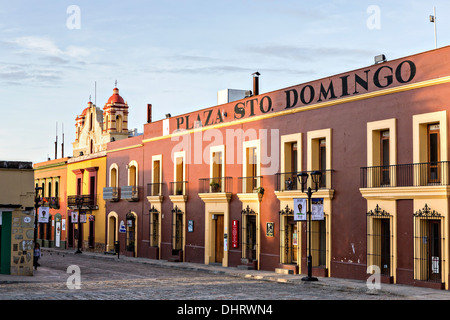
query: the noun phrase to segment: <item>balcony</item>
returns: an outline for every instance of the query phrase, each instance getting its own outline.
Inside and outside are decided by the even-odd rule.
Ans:
[[[172,195],[187,195],[188,193],[187,184],[189,183],[186,181],[178,181],[174,182],[170,182],[170,187],[169,194]]]
[[[139,199],[138,186],[122,186],[121,189],[121,199],[123,199],[129,201],[138,201]]]
[[[84,210],[98,210],[97,195],[71,195],[67,197],[67,204],[70,209],[78,209],[77,203],[77,199],[82,199],[82,204],[81,209]]]
[[[40,199],[39,204],[42,206],[49,207],[52,209],[60,209],[60,206],[59,197],[45,197]]]
[[[117,187],[104,187],[103,190],[103,199],[106,200],[113,202],[119,201],[119,188]]]
[[[297,191],[297,190],[301,191],[301,184],[298,182],[297,175],[302,172],[288,172],[286,173],[279,173],[275,174],[275,191]],[[319,189],[332,189],[331,182],[331,178],[333,170],[320,170],[322,173],[321,181],[319,185]],[[311,186],[311,181],[312,180],[308,179],[308,186]],[[302,171],[309,174],[314,171]]]
[[[163,183],[149,183],[151,184],[147,184],[147,196],[151,197],[156,196],[160,196],[162,195],[162,191]]]
[[[215,178],[203,178],[199,179],[199,193],[221,193],[219,192],[231,193],[232,191],[232,177],[217,177]]]
[[[260,187],[262,187],[262,176],[253,176],[249,177],[238,177],[238,193],[256,193],[258,192]]]
[[[384,166],[362,167],[360,173],[360,188],[376,188],[399,187],[412,187],[435,186],[449,186],[449,161],[443,161],[441,162],[432,162]]]

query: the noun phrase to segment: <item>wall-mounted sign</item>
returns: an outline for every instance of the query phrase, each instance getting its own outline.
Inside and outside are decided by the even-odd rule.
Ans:
[[[194,230],[194,221],[192,220],[188,220],[188,226],[187,224],[188,228],[188,232],[193,232]]]
[[[232,248],[237,248],[239,244],[238,245],[239,238],[238,236],[239,234],[238,230],[239,226],[239,221],[237,220],[232,220],[232,224],[231,237]]]
[[[269,237],[273,237],[274,235],[274,223],[272,222],[267,222],[266,227],[266,236]]]
[[[121,220],[119,226],[119,232],[122,233],[126,233],[126,229],[125,224],[123,220]]]

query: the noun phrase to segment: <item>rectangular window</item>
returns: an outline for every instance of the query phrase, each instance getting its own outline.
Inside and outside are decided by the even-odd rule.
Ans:
[[[389,175],[390,155],[390,151],[389,130],[384,130],[380,132],[380,152],[381,180],[381,185],[389,185],[390,183]]]
[[[281,136],[281,156],[280,158],[281,170],[279,174],[277,174],[277,191],[290,190],[297,190],[298,183],[297,182],[297,174],[302,170],[301,165],[301,145],[302,133],[295,133],[293,134],[285,135]]]
[[[257,179],[258,175],[257,160],[257,152],[256,147],[250,147],[246,149],[247,159],[247,164],[246,162],[247,170],[247,183],[246,188],[247,192],[250,192],[258,187],[258,183]]]
[[[307,133],[308,139],[308,157],[307,170],[309,172],[318,170],[322,172],[321,182],[319,185],[320,188],[332,189],[331,182],[331,158],[332,136],[332,129],[324,129],[322,130],[311,131]],[[311,179],[308,179],[308,184],[312,187],[316,187],[312,185]]]
[[[152,195],[160,195],[161,193],[161,162],[160,160],[157,160],[153,161],[153,176]]]
[[[184,151],[174,153],[174,179],[171,185],[171,190],[172,195],[187,195],[186,174],[186,166],[185,157],[186,155]]]
[[[439,124],[429,124],[428,127],[428,135],[427,133],[428,139],[427,138],[428,145],[428,183],[431,184],[439,183],[440,181],[440,135]]]

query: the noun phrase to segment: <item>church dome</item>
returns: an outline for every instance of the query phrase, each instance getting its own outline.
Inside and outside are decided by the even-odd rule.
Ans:
[[[125,102],[123,98],[119,95],[119,90],[118,88],[114,88],[113,90],[113,94],[108,100],[107,104],[119,103],[120,104],[125,104]]]

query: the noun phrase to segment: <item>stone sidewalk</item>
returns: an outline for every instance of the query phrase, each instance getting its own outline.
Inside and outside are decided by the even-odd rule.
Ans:
[[[380,296],[384,295],[389,296],[395,296],[405,300],[450,300],[450,291],[425,288],[394,284],[381,284],[381,289],[369,289],[366,282],[357,280],[322,277],[318,277],[318,281],[314,282],[307,282],[301,280],[304,275],[280,274],[273,271],[249,270],[232,267],[223,267],[219,265],[208,265],[195,263],[181,262],[171,262],[164,260],[156,260],[144,258],[134,258],[123,256],[107,255],[99,253],[83,252],[82,255],[94,259],[106,259],[113,260],[124,263],[137,263],[146,264],[159,267],[175,269],[180,269],[217,274],[225,274],[229,276],[239,277],[252,280],[269,281],[302,285],[307,285],[340,292],[347,292],[371,294]],[[44,267],[38,267],[33,276],[15,276],[0,274],[0,283],[4,284],[9,283],[42,283],[66,281],[68,276],[65,270],[57,270]],[[43,256],[50,254],[73,255],[75,250],[65,250],[50,248],[42,248],[42,252]]]

